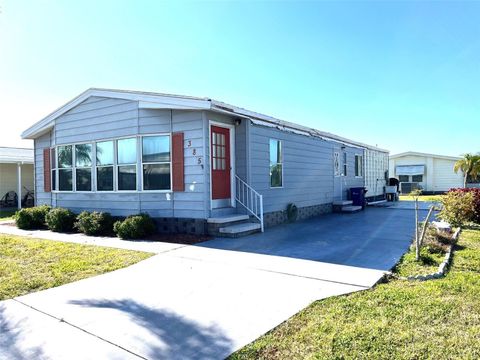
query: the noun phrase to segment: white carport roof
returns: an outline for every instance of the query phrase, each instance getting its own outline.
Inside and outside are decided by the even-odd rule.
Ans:
[[[5,147],[0,147],[0,163],[14,163],[33,164],[34,156],[34,149],[17,148]]]
[[[250,120],[258,125],[266,124],[270,124],[283,131],[291,131],[296,133],[323,138],[359,147],[388,153],[388,150],[382,149],[359,142],[344,138],[334,134],[317,130],[248,110],[219,101],[204,97],[197,97],[148,92],[110,89],[90,88],[75,98],[29,128],[22,133],[22,138],[27,139],[33,139],[41,135],[51,129],[54,125],[55,119],[92,96],[125,99],[139,102],[139,108],[161,109],[205,110],[227,114]]]

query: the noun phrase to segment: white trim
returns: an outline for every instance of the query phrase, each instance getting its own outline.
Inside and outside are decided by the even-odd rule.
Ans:
[[[121,90],[90,88],[79,95],[66,104],[56,110],[23,132],[21,136],[25,139],[34,139],[49,130],[54,126],[54,120],[82,102],[92,96],[130,100],[138,102],[138,108],[155,108],[207,110],[239,117],[247,118],[265,126],[275,127],[301,135],[318,137],[327,140],[341,143],[350,146],[369,149],[389,153],[386,150],[344,138],[340,136],[278,119],[270,116],[248,110],[211,99],[206,98],[183,96],[169,94]]]
[[[107,89],[90,88],[85,91],[41,120],[36,123],[21,134],[22,139],[34,139],[54,126],[54,120],[92,96],[130,100],[139,102],[144,106],[155,106],[151,103],[167,106],[171,109],[173,108],[184,109],[188,108],[195,109],[210,109],[210,101],[205,98],[200,98],[154,93],[142,92],[126,91]]]
[[[425,153],[417,152],[408,151],[410,152],[405,152],[397,154],[391,155],[390,155],[389,159],[395,159],[406,156],[410,156],[429,157],[448,160],[454,160],[456,161],[461,159],[461,157],[448,156]]]
[[[55,150],[57,168],[51,170],[56,170],[56,183],[58,188],[59,173],[59,169],[72,170],[72,190],[52,190],[51,193],[98,193],[102,194],[106,193],[110,194],[115,193],[172,193],[173,180],[172,167],[172,133],[166,132],[154,133],[129,135],[115,138],[100,139],[89,142],[67,143],[54,146]],[[142,142],[143,137],[151,137],[153,136],[169,136],[170,158],[170,162],[162,162],[170,165],[170,189],[164,190],[143,190],[143,170],[142,153],[143,149]],[[76,191],[76,172],[75,145],[92,144],[92,184],[91,191]],[[136,164],[118,164],[118,140],[129,139],[136,138],[137,160]],[[136,190],[118,190],[118,168],[122,166],[136,166]],[[112,142],[114,147],[113,152],[113,164],[109,165],[97,165],[96,158],[96,144],[103,142]],[[113,190],[97,190],[97,168],[106,168],[109,167],[113,168]],[[72,146],[72,168],[58,168],[58,147]],[[81,167],[81,169],[85,169],[89,167]]]
[[[173,192],[173,185],[172,162],[172,133],[159,133],[155,134],[144,135],[140,136],[141,141],[140,142],[140,162],[141,184],[141,192],[145,192],[150,193],[154,192],[161,193],[169,193]],[[170,189],[156,190],[144,190],[143,173],[143,164],[144,166],[143,157],[143,137],[153,137],[156,136],[169,136],[169,152],[170,162],[148,162],[144,164],[169,164],[170,170]]]
[[[209,160],[208,158],[209,163],[210,191],[210,210],[214,209],[213,205],[214,200],[212,198],[212,167],[211,134],[211,127],[212,125],[220,127],[227,128],[230,130],[230,163],[231,191],[230,206],[235,207],[236,198],[235,179],[236,170],[235,157],[235,125],[209,120],[208,128]]]
[[[355,153],[354,164],[354,168],[355,166],[354,172],[355,178],[362,178],[364,177],[365,167],[364,155],[362,154]],[[357,167],[356,158],[359,157],[362,159],[361,167],[360,167],[362,172],[361,175],[356,175],[357,171]]]

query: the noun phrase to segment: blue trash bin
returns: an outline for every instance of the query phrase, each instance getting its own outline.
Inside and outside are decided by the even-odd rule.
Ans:
[[[350,196],[354,206],[362,206],[362,208],[365,208],[365,204],[366,204],[365,198],[366,188],[364,187],[354,187],[350,188]]]

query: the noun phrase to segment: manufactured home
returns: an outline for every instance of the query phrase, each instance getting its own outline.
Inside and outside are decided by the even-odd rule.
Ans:
[[[366,186],[368,199],[379,199],[384,197],[388,166],[388,151],[335,135],[281,120],[211,99],[143,92],[99,89],[89,89],[25,131],[21,137],[34,140],[35,148],[36,203],[69,208],[76,212],[87,210],[107,211],[118,217],[143,212],[155,218],[160,231],[166,231],[234,235],[258,230],[287,221],[289,214],[286,209],[297,209],[294,213],[300,219],[331,212],[334,202],[348,205],[349,188]]]
[[[456,157],[416,152],[409,151],[390,156],[389,163],[389,174],[399,180],[401,193],[407,194],[416,189],[421,189],[426,193],[443,193],[452,188],[458,188],[463,187],[463,171],[454,172],[454,164],[462,158]]]

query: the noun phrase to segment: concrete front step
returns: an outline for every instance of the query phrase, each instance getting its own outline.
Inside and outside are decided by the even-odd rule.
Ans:
[[[219,232],[221,236],[230,237],[239,237],[249,235],[260,231],[262,226],[258,223],[250,222],[245,223],[237,224],[224,227],[220,228]]]
[[[218,224],[222,224],[236,222],[250,219],[248,215],[237,214],[233,214],[235,215],[227,215],[215,217],[212,217],[208,219],[207,220],[208,223]]]
[[[333,206],[346,206],[354,204],[352,200],[338,200],[333,202]]]
[[[342,206],[341,212],[344,213],[353,213],[357,212],[362,211],[362,206],[358,206],[348,205],[346,206]]]

